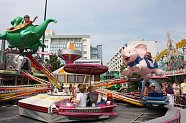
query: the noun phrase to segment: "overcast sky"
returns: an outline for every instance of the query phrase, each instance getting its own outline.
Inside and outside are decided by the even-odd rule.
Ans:
[[[47,18],[54,18],[59,22],[56,24],[50,24],[48,28],[53,30],[57,34],[87,34],[91,35],[91,44],[95,45],[99,44],[103,44],[103,58],[105,64],[110,60],[120,47],[121,47],[130,40],[154,40],[158,41],[158,51],[160,51],[166,47],[166,39],[167,41],[166,33],[170,32],[173,40],[177,42],[186,37],[186,0],[121,0],[48,0]],[[39,17],[34,24],[39,24],[43,21],[44,9],[45,0],[0,0],[1,5],[0,12],[0,33],[4,32],[7,28],[11,26],[10,21],[14,18],[18,16],[23,16],[26,14],[30,15],[32,20],[36,15]]]

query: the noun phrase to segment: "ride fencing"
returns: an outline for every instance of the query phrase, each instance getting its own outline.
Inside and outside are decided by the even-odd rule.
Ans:
[[[173,95],[174,97],[174,105],[175,107],[179,107],[186,108],[186,95]]]

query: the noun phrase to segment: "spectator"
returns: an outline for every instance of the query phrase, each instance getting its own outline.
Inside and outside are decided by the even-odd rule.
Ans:
[[[173,84],[172,88],[173,87],[174,94],[175,96],[175,100],[176,102],[174,103],[179,104],[180,100],[180,90],[181,90],[180,86],[177,81]]]
[[[181,82],[181,94],[185,96],[186,96],[186,80],[185,78],[182,84]]]
[[[76,93],[79,93],[79,89],[80,85],[81,85],[83,84],[78,84],[77,88],[76,89]]]
[[[166,94],[166,89],[167,85],[166,82],[163,82],[161,85],[161,90],[163,94]]]
[[[174,91],[173,90],[171,82],[170,84],[169,82],[167,88],[166,86],[166,91],[167,95],[169,98],[169,104],[172,106],[174,106],[174,96],[173,98]]]
[[[69,85],[69,91],[71,95],[73,93],[73,89],[74,89],[72,86],[72,84]]]
[[[59,91],[56,86],[54,89],[54,93],[57,94]]]
[[[76,98],[73,99],[72,102],[77,104],[78,107],[86,107],[86,101],[87,95],[85,94],[86,88],[86,86],[84,85],[80,85],[79,88],[79,92],[76,97]]]
[[[61,90],[63,93],[64,86],[63,82],[61,85]]]

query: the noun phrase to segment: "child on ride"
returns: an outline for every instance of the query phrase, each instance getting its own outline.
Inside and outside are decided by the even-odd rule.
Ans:
[[[72,100],[72,102],[77,104],[78,107],[86,107],[86,100],[87,96],[85,92],[86,90],[86,85],[80,85],[79,88],[79,92],[76,97],[76,98]]]
[[[93,86],[89,86],[88,88],[88,92],[89,92],[87,96],[87,106],[90,106],[95,107],[96,105],[104,103],[102,100],[102,98],[100,94],[99,94],[95,91],[95,87]]]
[[[24,18],[24,22],[23,20],[22,24],[31,24],[39,17],[37,16],[32,20],[34,21],[31,21],[29,15],[25,15]],[[6,30],[13,30],[19,26],[15,27],[11,27]],[[21,25],[20,23],[19,25]]]
[[[31,21],[29,15],[25,15],[24,18],[24,23],[28,24],[32,24],[38,17],[37,15],[33,20],[34,21]]]

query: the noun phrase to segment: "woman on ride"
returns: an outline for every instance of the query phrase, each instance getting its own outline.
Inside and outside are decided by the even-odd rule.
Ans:
[[[86,102],[87,96],[85,92],[86,90],[86,85],[80,85],[79,88],[79,92],[76,97],[76,98],[72,100],[72,102],[77,104],[78,107],[86,107]]]
[[[88,92],[89,92],[87,96],[87,106],[91,106],[94,107],[99,104],[104,103],[102,99],[102,97],[99,93],[98,95],[98,92],[95,91],[95,87],[93,86],[89,86],[88,88]]]

